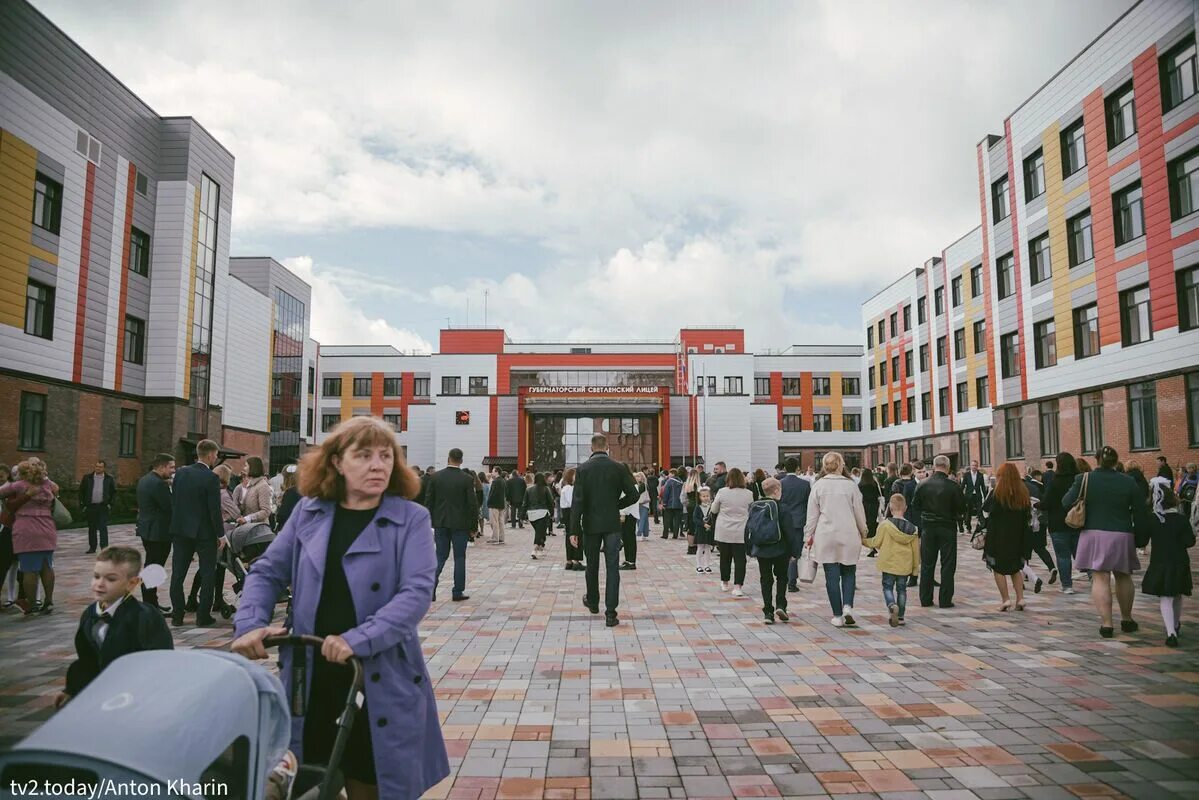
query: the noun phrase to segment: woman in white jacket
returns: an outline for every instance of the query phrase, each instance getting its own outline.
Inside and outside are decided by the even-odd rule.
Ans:
[[[856,626],[852,610],[856,581],[856,568],[867,531],[867,527],[861,493],[851,479],[843,474],[844,462],[840,453],[830,452],[824,455],[821,475],[814,484],[808,503],[805,530],[805,539],[814,560],[823,565],[827,592],[833,616],[831,623],[834,627]]]
[[[744,474],[740,469],[734,468],[728,472],[725,486],[717,492],[709,513],[715,515],[714,537],[720,556],[721,591],[728,591],[730,578],[730,566],[734,566],[732,596],[744,597],[743,586],[746,569],[746,555],[745,532],[749,509],[753,501],[752,492],[747,488]]]

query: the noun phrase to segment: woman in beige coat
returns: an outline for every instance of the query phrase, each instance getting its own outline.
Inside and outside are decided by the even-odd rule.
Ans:
[[[246,459],[246,479],[241,486],[245,488],[240,494],[240,504],[242,515],[237,520],[238,525],[260,522],[268,522],[272,511],[272,492],[265,475],[265,469],[261,458],[253,456]]]
[[[815,482],[808,502],[805,537],[813,559],[823,565],[827,592],[833,616],[831,623],[834,627],[856,626],[852,608],[856,583],[856,569],[867,528],[862,496],[856,484],[843,474],[844,462],[840,453],[830,452],[824,455],[821,475]]]

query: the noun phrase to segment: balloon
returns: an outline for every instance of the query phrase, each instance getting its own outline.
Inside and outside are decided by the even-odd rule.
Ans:
[[[166,572],[163,566],[155,564],[151,564],[144,567],[141,572],[142,584],[149,589],[153,589],[164,584],[166,580]]]

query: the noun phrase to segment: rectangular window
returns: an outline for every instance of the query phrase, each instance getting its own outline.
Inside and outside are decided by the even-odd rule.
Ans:
[[[322,396],[329,397],[341,396],[341,378],[329,378],[327,377],[322,379]]]
[[[397,377],[385,377],[383,380],[383,393],[385,397],[397,397],[402,395],[401,389],[402,379]]]
[[[201,437],[208,433],[209,421],[209,408],[213,358],[212,343],[218,260],[221,194],[220,186],[202,171],[200,178],[199,202],[196,210],[197,238],[193,246],[194,278],[191,282],[190,310],[188,316],[191,322],[190,342],[192,350],[184,355],[190,377],[188,387],[188,432]]]
[[[764,397],[770,395],[770,377],[755,377],[754,382],[754,393],[756,397]]]
[[[1019,338],[1019,332],[1013,332],[1000,336],[1001,364],[1001,373],[1005,379],[1021,375],[1021,360]]]
[[[1006,455],[1009,460],[1023,458],[1024,452],[1022,437],[1022,430],[1021,407],[1005,409],[1005,425]]]
[[[783,414],[782,419],[784,432],[800,432],[802,429],[802,414]]]
[[[938,414],[942,417],[946,417],[950,414],[949,401],[949,391],[948,387],[942,387],[938,389]]]
[[[894,424],[898,425],[902,423],[901,414],[901,404],[899,400],[895,400],[892,404],[892,415],[894,420]]]
[[[906,350],[904,354],[904,363],[905,375],[912,376],[914,372],[913,369],[913,350]]]
[[[974,354],[985,352],[986,348],[986,337],[985,333],[986,325],[985,320],[978,320],[973,323],[972,329],[973,349]]]
[[[1169,162],[1168,171],[1171,208],[1171,219],[1176,221],[1194,213],[1199,205],[1199,147]]]
[[[911,305],[909,303],[903,307],[903,327],[905,332],[910,331],[911,327]]]
[[[951,281],[951,301],[954,308],[961,306],[963,302],[962,291],[962,284],[963,280],[961,275],[954,277]]]
[[[1056,353],[1056,335],[1055,322],[1052,318],[1035,323],[1033,327],[1035,369],[1042,369],[1056,365],[1057,358]]]
[[[918,324],[925,324],[927,316],[926,309],[926,297],[920,297],[917,301],[917,312]]]
[[[488,376],[473,376],[469,378],[469,395],[488,395]]]
[[[996,264],[997,289],[999,301],[1015,294],[1014,267],[1014,253],[1009,253],[997,259]]]
[[[876,409],[872,406],[869,410],[870,429],[873,430],[877,429],[876,413]]]
[[[934,302],[935,314],[939,316],[945,313],[944,294],[944,287],[938,287],[934,289]]]
[[[341,420],[340,414],[323,414],[321,418],[321,431],[325,433],[332,432]]]
[[[1196,49],[1195,38],[1193,34],[1184,39],[1160,58],[1159,65],[1161,84],[1163,112],[1171,110],[1196,93]]]
[[[890,326],[891,336],[894,337],[899,334],[898,327],[898,312],[893,312],[890,316]]]
[[[1085,136],[1084,122],[1081,117],[1077,122],[1068,127],[1060,133],[1063,174],[1063,179],[1068,178],[1086,165]]]
[[[1120,246],[1136,239],[1144,235],[1143,208],[1143,199],[1141,185],[1139,181],[1112,195],[1116,246]]]
[[[1081,445],[1082,453],[1088,455],[1097,454],[1102,445],[1104,435],[1103,414],[1103,402],[1102,393],[1097,391],[1083,394],[1080,398],[1080,415]]]
[[[979,298],[983,292],[983,287],[982,264],[972,266],[970,273],[971,283],[971,298]]]
[[[272,398],[281,398],[283,393],[283,381],[282,377],[276,376],[272,378]]]
[[[968,391],[968,382],[959,382],[956,386],[956,408],[959,413],[964,412],[969,410]]]
[[[915,395],[911,395],[905,398],[905,406],[906,418],[908,422],[912,422],[916,421],[915,408]]]
[[[874,344],[873,339],[873,325],[871,325],[866,327],[867,348],[869,349],[873,348]]]
[[[885,320],[880,319],[877,324],[877,328],[878,340],[880,344],[886,339],[885,330]]]
[[[783,396],[793,397],[800,396],[801,390],[800,382],[800,377],[782,377],[782,384]]]
[[[813,430],[819,432],[828,432],[832,430],[831,421],[831,414],[825,413],[815,413],[813,416]]]
[[[430,378],[426,377],[418,377],[414,379],[414,397],[430,397]]]
[[[461,395],[461,376],[443,376],[441,380],[441,395]]]
[[[887,370],[887,362],[884,360],[879,363],[879,380],[880,386],[884,385],[888,383]]]
[[[842,396],[861,396],[860,385],[860,377],[842,377]]]
[[[981,430],[979,433],[979,462],[980,466],[990,466],[991,462],[990,441],[989,430]]]
[[[978,408],[986,408],[989,404],[989,379],[986,375],[975,378],[976,388],[976,404]]]
[[[921,396],[921,419],[928,420],[932,418],[931,400],[931,392],[924,392]]]
[[[1025,198],[1026,202],[1041,195],[1045,192],[1045,172],[1043,150],[1039,148],[1024,161]]]
[[[53,234],[59,234],[63,191],[60,183],[39,172],[35,178],[35,188],[33,208],[33,224]]]
[[[1035,285],[1051,277],[1051,266],[1049,246],[1049,234],[1045,233],[1029,242],[1029,264],[1030,284]]]
[[[891,362],[891,381],[900,381],[899,364],[899,357],[897,355],[892,357]]]
[[[920,372],[927,372],[930,366],[929,359],[929,344],[921,344],[919,350]]]
[[[875,368],[872,366],[868,368],[868,390],[875,390]]]
[[[1108,145],[1109,149],[1113,148],[1127,139],[1136,132],[1135,101],[1132,81],[1129,81],[1106,98],[1105,105]]]
[[[136,228],[131,228],[130,237],[129,269],[134,273],[144,276],[148,276],[150,263],[150,236]]]
[[[936,345],[937,349],[937,366],[944,366],[947,362],[947,336],[942,336],[937,339]]]
[[[1090,209],[1083,212],[1067,221],[1067,236],[1069,263],[1071,268],[1091,260],[1093,256],[1093,247],[1091,217]]]
[[[880,408],[881,418],[881,426],[885,428],[890,425],[889,418],[889,409],[888,405],[884,403]]]
[[[696,377],[696,389],[695,394],[698,396],[703,396],[705,392],[705,383],[704,376],[700,375]]]
[[[121,409],[120,414],[119,449],[119,457],[136,457],[138,411],[131,409]]]
[[[707,376],[707,394],[714,397],[717,393],[717,376]]]
[[[1097,305],[1093,303],[1073,311],[1073,320],[1075,347],[1075,358],[1080,359],[1096,355],[1100,352],[1099,327]]]
[[[307,372],[307,393],[311,396],[315,390],[315,369],[313,366],[309,366]]]
[[[1126,347],[1152,340],[1153,335],[1150,312],[1150,292],[1148,284],[1120,292],[1122,344]]]
[[[30,280],[27,284],[27,291],[25,309],[25,320],[24,333],[46,339],[53,339],[54,306],[55,300],[55,288]]]
[[[27,392],[22,392],[20,396],[19,425],[19,450],[28,451],[43,451],[45,447],[45,439],[47,396],[43,394]]]
[[[123,358],[125,362],[136,364],[144,364],[145,338],[145,321],[126,314],[124,325],[124,349]]]
[[[401,431],[401,414],[397,413],[384,413],[382,416],[384,423],[388,425],[398,432]]]
[[[861,431],[861,415],[856,413],[852,414],[843,414],[843,430],[847,432],[857,432]]]
[[[372,379],[368,377],[364,378],[358,377],[353,378],[353,384],[352,388],[354,397],[371,397],[372,393]]]
[[[993,223],[998,223],[1009,216],[1008,177],[1004,176],[992,184]]]
[[[1155,381],[1131,384],[1128,389],[1130,424],[1130,442],[1132,450],[1153,449],[1159,447],[1158,422]]]
[[[1038,403],[1040,441],[1041,453],[1046,456],[1051,456],[1059,452],[1059,401],[1054,399]]]
[[[960,360],[966,358],[966,333],[964,328],[957,328],[954,333],[954,354],[955,360]]]
[[[738,395],[743,394],[743,376],[726,376],[724,382],[724,392],[728,395]]]
[[[1199,445],[1199,371],[1186,374],[1187,409],[1188,417],[1188,443],[1192,446]]]
[[[1193,267],[1185,270],[1181,270],[1176,273],[1177,301],[1179,312],[1179,327],[1181,332],[1199,328],[1199,267]]]
[[[959,441],[959,465],[965,465],[970,463],[971,459],[970,455],[969,436],[967,433],[960,433],[958,437]]]
[[[812,377],[813,396],[829,396],[831,393],[831,379],[827,377]]]

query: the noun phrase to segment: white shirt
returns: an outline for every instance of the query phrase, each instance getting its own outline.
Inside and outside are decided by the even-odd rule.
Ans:
[[[93,629],[93,634],[100,645],[102,645],[106,637],[109,626],[109,623],[101,619],[98,621]],[[104,609],[101,610],[99,600],[96,604],[96,612],[98,616],[101,614],[106,613],[111,617],[115,616],[116,611],[128,595],[122,597]]]
[[[573,495],[573,485],[562,485],[560,493],[560,507],[564,509],[571,508]]]
[[[97,505],[104,503],[104,492],[105,474],[97,475],[93,472],[93,487],[91,497],[91,503]]]

